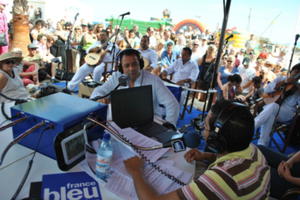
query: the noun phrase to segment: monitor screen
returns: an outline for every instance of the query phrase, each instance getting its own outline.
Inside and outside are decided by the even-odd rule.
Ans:
[[[112,93],[111,97],[112,117],[113,121],[121,128],[142,126],[142,125],[153,122],[153,114],[154,116],[153,105],[152,88],[151,84],[146,86],[143,86],[125,89],[121,89],[116,91]]]

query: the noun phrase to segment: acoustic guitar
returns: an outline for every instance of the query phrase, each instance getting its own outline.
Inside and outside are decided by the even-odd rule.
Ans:
[[[297,83],[300,77],[300,73],[291,78],[293,78],[295,80],[291,83],[285,84],[281,87],[278,88],[278,89],[271,93],[266,93],[262,94],[263,100],[265,104],[269,104],[277,101],[281,99],[283,99],[284,93],[289,91],[292,90]]]
[[[105,48],[106,50],[108,46],[108,42],[115,36],[115,33],[111,35],[105,43],[94,48],[96,49],[95,53],[94,51],[87,54],[84,59],[87,64],[91,66],[95,66],[99,64],[101,60],[100,59],[109,51],[105,51]]]

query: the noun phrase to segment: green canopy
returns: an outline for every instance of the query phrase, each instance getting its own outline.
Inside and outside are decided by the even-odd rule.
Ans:
[[[138,25],[139,27],[139,31],[141,34],[145,34],[148,27],[152,27],[156,29],[158,29],[162,26],[161,25],[171,26],[173,25],[169,22],[165,21],[145,21],[130,19],[124,19],[122,23],[121,30],[125,30],[124,29],[126,26],[129,30],[133,28],[134,25]],[[111,19],[106,19],[106,21],[109,21],[113,27],[120,24],[120,19],[110,18]]]

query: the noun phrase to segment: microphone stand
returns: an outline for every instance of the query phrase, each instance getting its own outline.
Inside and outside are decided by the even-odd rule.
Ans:
[[[91,99],[91,100],[96,101],[100,99],[106,98],[106,97],[110,95],[115,91],[121,86],[120,82],[112,91],[107,94],[103,96],[97,96]]]
[[[299,39],[299,34],[296,34],[295,40],[292,52],[289,64],[288,69],[288,73],[287,74],[291,73],[290,72],[290,70],[293,58],[295,50],[297,43],[298,37]]]
[[[114,66],[115,62],[115,53],[116,49],[115,47],[119,32],[120,32],[121,26],[123,22],[123,20],[125,16],[126,15],[121,15],[121,20],[119,24],[119,29],[118,27],[117,31],[115,35],[115,38],[113,43],[112,52],[113,55],[112,60],[112,66],[113,70],[116,70],[116,67]]]
[[[222,27],[220,38],[219,46],[216,58],[216,61],[214,66],[213,77],[210,87],[213,88],[215,87],[217,81],[217,77],[219,65],[222,53],[224,40],[225,32],[227,25],[229,14],[231,2],[231,0],[227,0],[226,2],[224,1],[222,2],[225,2],[224,9],[224,15]],[[213,94],[212,96],[209,92],[208,94],[209,96],[208,109],[208,111],[211,107],[213,99]]]
[[[224,38],[228,20],[231,2],[231,0],[227,0],[225,3],[224,8],[224,15],[222,27],[219,44],[217,55],[215,61],[215,62],[212,66],[213,68],[212,79],[209,87],[207,88],[206,93],[205,101],[202,113],[201,119],[198,117],[191,121],[195,125],[199,122],[203,121],[204,119],[206,107],[207,105],[207,110],[210,110],[212,103],[214,94],[212,94],[208,91],[211,89],[214,89],[215,86],[217,81],[217,77],[220,60],[225,46],[227,45],[229,37],[228,37],[225,39]],[[225,40],[225,44],[224,45],[224,40]],[[208,98],[208,102],[207,104],[207,100]]]
[[[79,14],[80,13],[76,13],[75,17],[74,18],[73,25],[72,29],[69,32],[67,40],[66,49],[67,54],[68,52],[71,53],[71,48],[72,50],[70,42],[72,33],[74,28],[74,26],[77,20],[77,18]],[[66,78],[65,88],[63,90],[64,93],[71,94],[71,91],[67,88],[68,82],[69,66],[70,65],[69,56],[68,57],[66,60],[66,69],[65,67],[66,72],[65,75],[66,73],[66,77],[65,80]],[[72,55],[71,58],[72,60]],[[71,63],[73,64],[72,61]]]
[[[203,109],[201,120],[202,122],[204,119],[205,114],[207,103],[207,99],[209,95],[209,89],[214,87],[209,87],[209,88],[206,89],[206,93],[205,100],[204,104]],[[225,40],[225,42],[222,48],[221,52],[225,51],[223,50],[226,49],[226,50],[225,54],[229,53],[227,51],[228,46],[228,42],[230,38],[228,36]],[[216,68],[214,67],[216,64],[216,58],[214,62],[215,62],[215,63],[212,64],[213,67]],[[210,86],[211,86],[212,83],[210,83]]]

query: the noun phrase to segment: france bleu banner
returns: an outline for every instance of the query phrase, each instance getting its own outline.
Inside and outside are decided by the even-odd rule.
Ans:
[[[73,172],[71,173],[66,173],[54,174],[44,175],[42,181],[42,187],[41,198],[44,200],[102,200],[99,187],[98,183],[94,179],[84,172]]]

